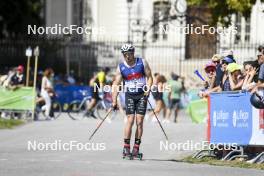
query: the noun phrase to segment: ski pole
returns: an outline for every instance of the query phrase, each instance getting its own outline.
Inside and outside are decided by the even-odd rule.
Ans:
[[[89,138],[90,141],[94,135],[103,123],[111,112],[112,112],[113,108],[110,108],[107,113],[103,120],[100,122],[92,134]]]
[[[152,107],[152,106],[148,99],[147,100],[150,106],[152,111],[153,111],[154,115],[157,120],[159,125],[162,130],[164,135],[165,135],[166,140],[168,141],[168,138],[166,133],[159,120],[153,108]]]

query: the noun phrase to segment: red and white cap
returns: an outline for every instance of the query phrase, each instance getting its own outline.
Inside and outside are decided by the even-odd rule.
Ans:
[[[210,67],[214,68],[215,69],[216,69],[216,65],[211,61],[209,61],[205,66],[204,70],[205,68],[205,70],[209,68]]]
[[[24,67],[21,65],[20,65],[17,67],[17,71],[23,72],[24,71]]]

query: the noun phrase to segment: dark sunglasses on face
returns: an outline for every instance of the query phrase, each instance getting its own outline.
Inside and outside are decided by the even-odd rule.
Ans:
[[[213,63],[218,64],[221,62],[219,61],[213,61]]]

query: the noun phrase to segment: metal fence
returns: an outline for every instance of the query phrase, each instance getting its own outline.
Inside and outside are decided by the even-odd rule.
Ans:
[[[114,71],[118,63],[122,58],[120,51],[120,46],[124,43],[117,41],[108,41],[86,42],[87,43],[73,41],[65,39],[39,39],[37,40],[4,40],[0,41],[0,69],[1,71],[5,70],[5,67],[11,67],[19,64],[26,65],[26,60],[25,51],[28,46],[34,47],[39,45],[40,49],[39,69],[42,70],[48,67],[52,67],[56,73],[66,74],[73,70],[76,76],[82,79],[86,83],[93,74],[96,71],[101,67],[110,67]],[[160,72],[167,76],[172,72],[196,79],[193,73],[196,69],[200,70],[204,75],[203,68],[205,64],[210,58],[211,56],[204,58],[198,58],[186,59],[186,46],[175,46],[171,44],[146,43],[144,46],[140,43],[135,43],[136,49],[136,55],[141,56],[143,55],[149,62],[153,72]],[[241,64],[246,60],[252,60],[256,59],[257,48],[260,44],[228,45],[222,45],[217,44],[217,51],[221,53],[225,50],[229,49],[233,50],[237,62]],[[192,49],[201,52],[213,53],[210,51],[212,47],[208,44],[207,46],[203,46],[201,51],[201,46],[192,46]]]

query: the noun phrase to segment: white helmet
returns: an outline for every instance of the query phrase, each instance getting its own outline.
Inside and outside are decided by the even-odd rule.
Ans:
[[[122,53],[129,52],[134,52],[135,50],[134,46],[131,44],[125,44],[121,47],[121,51]]]

